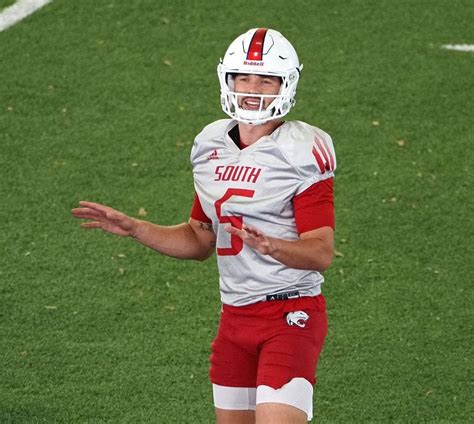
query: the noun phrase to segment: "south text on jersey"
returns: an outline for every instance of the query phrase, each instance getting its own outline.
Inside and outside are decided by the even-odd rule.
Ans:
[[[226,166],[217,166],[215,169],[215,181],[238,181],[245,182],[256,183],[261,173],[262,169],[254,167],[239,165],[228,165]]]

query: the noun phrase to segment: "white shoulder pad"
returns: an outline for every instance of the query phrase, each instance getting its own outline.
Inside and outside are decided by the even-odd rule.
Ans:
[[[291,121],[282,126],[276,140],[280,148],[287,158],[304,180],[311,179],[315,181],[322,180],[332,177],[336,167],[336,159],[335,152],[331,137],[327,133],[320,129],[300,121]]]
[[[203,139],[206,140],[223,137],[222,136],[232,120],[230,119],[222,119],[211,123],[204,127],[201,132],[197,135],[195,139],[195,143],[196,143]]]
[[[199,156],[206,153],[205,151],[209,150],[212,146],[212,142],[219,141],[224,139],[226,130],[229,126],[232,121],[231,119],[222,119],[211,123],[204,127],[200,133],[195,137],[193,146],[191,152],[191,163],[194,163],[194,159]]]

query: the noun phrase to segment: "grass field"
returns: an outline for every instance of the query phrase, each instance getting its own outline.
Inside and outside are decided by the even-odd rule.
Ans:
[[[278,29],[293,42],[304,65],[296,106],[288,118],[306,121],[325,129],[333,137],[338,157],[336,195],[338,256],[327,273],[324,289],[328,305],[329,335],[320,361],[313,422],[362,423],[465,423],[474,421],[472,397],[473,347],[472,309],[473,255],[473,164],[474,54],[441,50],[441,44],[474,44],[474,3],[470,0],[389,0],[217,2],[135,0],[131,1],[56,0],[0,35],[0,362],[0,423],[213,423],[211,391],[207,378],[209,346],[214,336],[220,307],[215,259],[203,263],[179,261],[158,255],[129,240],[82,230],[69,213],[79,200],[101,201],[138,217],[140,208],[153,223],[172,224],[187,220],[193,196],[189,151],[194,137],[206,123],[222,118],[215,67],[230,41],[249,28],[263,26]],[[14,2],[0,0],[0,9]]]

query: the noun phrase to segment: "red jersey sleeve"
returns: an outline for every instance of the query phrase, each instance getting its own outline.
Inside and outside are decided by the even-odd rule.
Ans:
[[[198,221],[206,223],[212,223],[212,222],[207,216],[203,210],[198,196],[195,192],[195,195],[190,216],[192,218]]]
[[[333,183],[333,178],[329,178],[322,181],[317,182],[293,198],[293,203],[296,227],[299,234],[325,226],[329,226],[335,229],[334,206]]]

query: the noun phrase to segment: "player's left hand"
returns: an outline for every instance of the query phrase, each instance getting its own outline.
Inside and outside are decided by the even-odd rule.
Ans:
[[[260,230],[255,227],[244,224],[242,229],[239,229],[230,225],[225,226],[225,230],[232,235],[235,235],[241,238],[247,245],[265,255],[270,255],[273,251],[273,238],[269,237]]]

